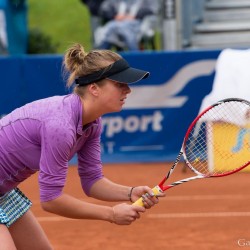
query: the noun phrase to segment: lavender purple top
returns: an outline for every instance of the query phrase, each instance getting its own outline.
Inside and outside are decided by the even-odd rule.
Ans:
[[[79,97],[75,94],[71,94],[64,96],[56,96],[35,101],[15,110],[0,120],[0,194],[3,194],[15,187],[35,172],[39,171],[39,178],[40,197],[41,201],[48,201],[59,197],[65,184],[69,161],[77,152],[78,160],[78,171],[83,189],[88,195],[92,184],[103,177],[101,160],[100,159],[100,138],[102,127],[100,118],[84,127],[82,125],[82,104]]]

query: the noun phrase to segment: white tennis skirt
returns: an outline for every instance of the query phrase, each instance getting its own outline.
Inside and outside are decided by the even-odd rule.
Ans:
[[[32,202],[17,188],[16,188],[1,196],[0,197],[0,224],[4,224],[8,227],[10,227],[14,222],[28,211],[32,205]]]

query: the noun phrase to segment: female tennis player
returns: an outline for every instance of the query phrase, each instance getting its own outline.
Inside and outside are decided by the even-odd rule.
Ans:
[[[30,210],[31,202],[19,189],[18,185],[39,170],[38,180],[39,184],[41,205],[44,210],[65,217],[79,219],[103,220],[121,225],[128,225],[140,217],[140,213],[151,207],[158,202],[151,189],[146,186],[131,187],[117,184],[104,177],[102,170],[100,155],[101,116],[107,113],[120,111],[128,95],[131,91],[128,85],[148,77],[149,73],[132,67],[117,53],[106,50],[94,50],[87,53],[80,44],[74,44],[66,51],[63,62],[64,72],[68,74],[67,86],[71,87],[75,83],[73,93],[65,96],[56,96],[38,100],[20,107],[4,117],[0,121],[0,235],[1,249],[48,249],[52,248],[41,227]],[[144,207],[136,206],[125,203],[112,206],[97,205],[79,200],[63,192],[68,168],[68,162],[76,153],[78,157],[78,171],[83,189],[86,194],[97,199],[107,201],[135,201],[143,195]]]

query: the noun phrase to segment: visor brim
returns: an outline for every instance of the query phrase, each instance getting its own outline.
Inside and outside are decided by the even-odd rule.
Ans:
[[[143,79],[147,78],[150,74],[149,72],[141,70],[134,68],[130,67],[122,71],[107,77],[107,79],[108,79],[122,83],[125,83],[130,84],[135,83]]]

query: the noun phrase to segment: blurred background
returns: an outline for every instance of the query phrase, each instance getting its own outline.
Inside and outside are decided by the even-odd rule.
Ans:
[[[21,54],[28,54],[51,53],[60,54],[64,52],[70,43],[77,42],[83,43],[87,50],[93,48],[91,28],[91,6],[93,1],[97,5],[102,0],[96,1],[66,0],[62,1],[56,0],[52,1],[46,0],[41,1],[29,0],[1,0],[0,3],[1,14],[0,18],[1,28],[1,44],[3,52],[10,55]],[[191,0],[187,1],[183,0],[155,0],[157,7],[156,18],[153,30],[154,50],[176,50],[199,49],[215,49],[229,47],[248,47],[250,39],[249,30],[250,2],[245,0]]]
[[[173,160],[178,152],[185,132],[189,124],[202,108],[224,98],[235,97],[250,99],[248,88],[250,77],[248,66],[250,62],[249,50],[250,40],[250,0],[139,0],[132,12],[139,25],[138,32],[130,31],[130,38],[135,38],[137,49],[129,49],[124,40],[122,34],[118,34],[110,43],[110,48],[122,54],[129,62],[133,66],[150,71],[150,77],[138,85],[131,86],[132,91],[122,112],[118,114],[107,115],[103,117],[104,128],[102,141],[103,161],[108,163],[119,162],[149,162]],[[72,43],[79,42],[85,47],[86,51],[98,47],[103,37],[103,27],[110,21],[114,20],[117,11],[109,4],[120,2],[105,0],[94,1],[88,0],[45,0],[41,1],[33,0],[0,0],[0,63],[1,81],[0,104],[0,118],[12,110],[28,102],[53,95],[68,94],[71,90],[66,89],[61,67],[62,58],[65,51]],[[132,1],[131,6],[138,1]]]

